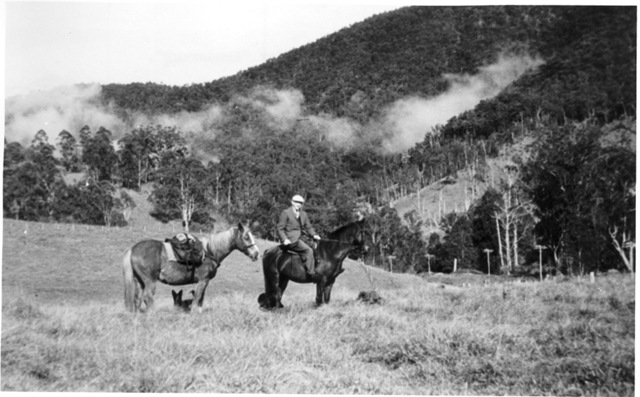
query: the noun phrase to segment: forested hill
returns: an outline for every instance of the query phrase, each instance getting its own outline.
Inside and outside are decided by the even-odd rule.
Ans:
[[[103,87],[103,101],[113,101],[122,108],[150,112],[199,111],[212,102],[225,103],[235,94],[247,92],[259,84],[281,89],[293,88],[302,91],[309,112],[345,116],[362,121],[379,114],[384,107],[399,99],[414,95],[425,98],[444,92],[452,82],[446,78],[447,74],[474,75],[484,65],[495,63],[501,53],[538,55],[545,63],[535,75],[527,76],[510,91],[511,96],[523,96],[522,103],[512,104],[512,114],[521,110],[536,111],[540,106],[559,117],[583,119],[593,110],[603,117],[611,119],[624,112],[635,112],[636,7],[552,7],[530,6],[489,6],[485,7],[409,7],[375,16],[235,75],[208,83],[181,87],[170,87],[152,84],[108,85]]]
[[[352,220],[356,211],[367,215],[367,264],[386,267],[393,258],[393,271],[447,271],[456,266],[488,272],[540,271],[536,263],[543,254],[544,273],[633,268],[629,252],[635,240],[636,7],[487,6],[483,7],[410,7],[377,15],[237,74],[207,83],[176,87],[147,83],[78,86],[35,98],[9,98],[6,103],[3,202],[4,216],[25,220],[122,225],[128,223],[133,201],[127,191],[148,187],[154,217],[162,221],[182,220],[186,226],[198,224],[210,229],[220,216],[231,222],[249,220],[256,235],[274,240],[276,217],[295,193],[306,197],[305,208],[322,236]],[[414,193],[417,207],[398,212],[391,204]],[[446,196],[444,187],[457,182],[457,201]],[[428,192],[436,208],[423,208],[421,192]],[[425,225],[440,232],[424,236]],[[63,178],[70,173],[80,174],[79,178]]]

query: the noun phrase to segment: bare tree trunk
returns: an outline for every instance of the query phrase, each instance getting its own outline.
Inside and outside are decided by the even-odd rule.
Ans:
[[[512,264],[511,241],[510,231],[513,221],[510,213],[511,203],[511,194],[510,190],[507,190],[506,195],[505,205],[504,224],[505,246],[505,256],[507,260],[505,266],[506,264],[506,269],[512,268]]]
[[[609,229],[609,233],[612,239],[614,247],[619,254],[625,266],[630,272],[634,273],[633,264],[633,248],[635,245],[629,238],[628,234],[623,231],[622,234],[622,246],[618,241],[618,227],[614,225],[613,229]],[[624,246],[628,246],[629,250],[629,255],[628,258],[624,251]]]
[[[501,266],[502,269],[504,266],[504,259],[502,245],[500,233],[499,217],[497,213],[495,215],[496,226],[496,230],[498,239],[499,247],[499,254]]]
[[[518,225],[514,224],[513,233],[513,249],[514,259],[512,264],[512,268],[510,270],[512,273],[515,269],[515,266],[518,266],[519,262],[518,253],[518,239],[517,226]]]

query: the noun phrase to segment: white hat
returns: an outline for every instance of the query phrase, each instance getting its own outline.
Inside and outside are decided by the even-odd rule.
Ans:
[[[304,203],[304,198],[302,196],[298,195],[294,195],[292,199],[292,201],[297,202]]]

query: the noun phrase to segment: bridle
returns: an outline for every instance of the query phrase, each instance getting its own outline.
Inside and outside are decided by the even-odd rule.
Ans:
[[[244,238],[239,239],[243,242],[244,247],[240,249],[243,252],[247,252],[253,247],[257,247],[257,245],[253,236],[250,232],[246,232],[249,234],[251,240],[251,244],[247,245],[244,245]]]

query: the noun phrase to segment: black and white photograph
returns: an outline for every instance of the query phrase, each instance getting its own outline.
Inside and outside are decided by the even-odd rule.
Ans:
[[[49,1],[3,0],[2,9],[4,115],[0,393],[17,392],[328,395],[635,396],[637,6],[632,3],[488,3],[180,1]]]

